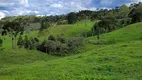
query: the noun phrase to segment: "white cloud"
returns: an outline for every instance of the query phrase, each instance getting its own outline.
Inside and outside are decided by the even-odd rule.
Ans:
[[[128,6],[129,6],[133,3],[135,3],[142,2],[142,0],[131,0],[131,2],[125,4]]]
[[[25,15],[30,15],[28,14],[37,15],[51,15],[64,14],[75,11],[86,10],[91,10],[96,11],[98,8],[107,9],[105,8],[109,9],[121,6],[123,4],[131,5],[129,4],[133,3],[142,2],[142,0],[118,0],[120,1],[116,0],[0,0],[0,10],[2,13],[1,12],[1,16],[3,12],[5,14],[2,16],[8,16]]]
[[[63,8],[63,5],[55,3],[55,4],[50,5],[50,7],[55,8]]]
[[[25,7],[29,7],[29,3],[28,0],[19,0],[21,4],[25,6]]]
[[[6,15],[2,12],[0,12],[0,19],[4,18],[5,16]]]
[[[142,0],[131,0],[134,2],[142,2]]]
[[[34,13],[38,14],[40,12],[38,11],[34,11]]]
[[[93,8],[89,8],[89,10],[96,11],[98,9],[95,7],[91,7]]]

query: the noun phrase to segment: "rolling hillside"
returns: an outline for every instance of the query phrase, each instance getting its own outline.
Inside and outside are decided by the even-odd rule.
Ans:
[[[41,52],[33,51],[20,50],[10,51],[4,51],[0,52],[0,80],[140,80],[142,76],[142,27],[142,23],[136,23],[115,31],[101,35],[101,41],[110,42],[110,44],[103,44],[95,45],[96,41],[96,37],[90,37],[85,40],[85,44],[79,50],[78,54],[61,58],[61,57],[50,56],[46,54],[41,54]],[[79,28],[80,29],[73,28],[71,29],[67,27],[69,33],[65,33],[66,36],[78,35],[79,34],[83,32],[77,30],[82,30]],[[61,33],[56,31],[60,29],[57,29],[53,28],[50,31]],[[90,27],[87,29],[89,30],[92,28]],[[77,32],[73,32],[71,30],[74,29],[73,31]],[[63,26],[63,31],[65,27]],[[81,22],[80,25],[78,26],[81,26]],[[80,33],[75,34],[78,32]],[[55,34],[56,36],[56,33],[52,33]],[[7,56],[9,57],[4,57]]]
[[[137,40],[141,38],[142,38],[142,23],[136,23],[125,27],[112,32],[101,35],[101,40],[114,40],[118,42],[126,41]],[[95,37],[90,37],[89,39],[88,37],[88,41],[90,39],[91,40],[95,40]]]

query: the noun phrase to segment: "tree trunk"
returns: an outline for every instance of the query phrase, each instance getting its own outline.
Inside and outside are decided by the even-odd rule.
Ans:
[[[14,44],[15,49],[17,45],[16,39],[16,36],[14,36],[14,41],[15,43]]]
[[[94,35],[94,28],[93,26],[92,35],[93,37]]]
[[[15,43],[13,34],[12,36],[12,48],[15,49],[15,44],[13,43]]]
[[[47,47],[46,49],[46,54],[47,52]]]
[[[98,27],[96,28],[98,29],[97,32],[98,30],[97,35],[98,42],[99,44],[100,36],[100,28]]]
[[[98,43],[99,43],[100,37],[100,36],[101,35],[97,34]]]
[[[85,37],[87,37],[87,28],[86,30],[87,26],[86,19],[85,20]]]

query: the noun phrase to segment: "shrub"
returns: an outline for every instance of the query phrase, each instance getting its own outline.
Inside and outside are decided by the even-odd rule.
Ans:
[[[39,41],[36,37],[34,38],[30,38],[29,40],[28,36],[25,36],[24,43],[24,48],[32,50],[30,49],[37,49],[39,45]]]
[[[58,42],[57,48],[57,52],[61,53],[61,55],[67,53],[68,53],[68,49],[69,49],[68,45],[60,42]]]
[[[83,38],[81,37],[73,37],[67,40],[67,39],[62,36],[59,37],[58,35],[58,39],[57,37],[56,41],[50,40],[45,40],[38,46],[38,50],[43,51],[41,52],[45,52],[49,54],[52,53],[53,55],[57,55],[61,56],[66,55],[70,52],[74,50],[74,49],[79,47],[79,46],[83,44]]]
[[[25,36],[24,41],[24,48],[29,49],[30,49],[31,42],[29,41],[28,36]]]
[[[57,36],[57,41],[60,41],[62,43],[66,43],[67,41],[67,40],[64,36],[60,35]]]
[[[44,52],[48,53],[52,52],[56,52],[57,46],[56,42],[51,40],[44,40],[41,45],[40,45],[38,49]]]
[[[56,41],[56,38],[52,35],[51,34],[48,38],[48,40]]]
[[[21,35],[20,35],[18,40],[17,43],[18,47],[21,48],[23,47],[24,43],[24,41]]]
[[[39,40],[36,38],[31,38],[30,41],[31,42],[33,43],[29,46],[32,46],[29,48],[33,49],[37,49],[37,48],[39,44]]]
[[[83,44],[83,37],[73,37],[69,39],[67,44],[70,50],[71,50],[78,47]]]

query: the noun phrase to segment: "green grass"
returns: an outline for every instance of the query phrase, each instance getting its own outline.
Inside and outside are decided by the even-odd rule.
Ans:
[[[116,42],[112,44],[108,44],[94,45],[91,41],[97,42],[96,37],[90,37],[85,40],[85,45],[80,48],[79,49],[78,54],[70,56],[62,57],[49,56],[49,55],[41,53],[42,52],[32,51],[28,51],[23,49],[21,50],[12,50],[6,51],[8,50],[2,51],[0,53],[0,80],[141,80],[142,76],[142,35],[142,23],[136,23],[110,33],[105,34],[101,35],[101,40],[110,41],[114,40]],[[69,33],[67,32],[66,36],[72,36],[72,30],[76,30],[74,27],[73,29],[69,29]],[[62,32],[56,32],[58,33],[53,33],[55,34],[60,33]],[[75,35],[79,34],[80,33],[75,33]],[[80,24],[81,25],[82,21]]]
[[[48,29],[40,33],[40,35],[39,35],[41,38],[42,39],[48,38],[49,35],[54,35],[56,38],[57,35],[61,35],[62,34],[67,37],[78,36],[82,35],[83,33],[91,31],[91,29],[95,23],[97,21],[92,21],[88,20],[86,21],[87,25],[85,28],[85,21],[81,21],[76,23],[77,24],[73,24],[67,25],[69,24],[65,25],[56,25],[52,27],[51,27]]]
[[[1,62],[0,68],[3,66],[7,66],[7,67],[11,65],[21,64],[21,65],[26,63],[30,63],[42,60],[46,61],[51,59],[55,59],[56,57],[55,56],[51,56],[41,52],[33,50],[18,49],[14,49],[16,50],[8,50],[0,51],[0,64]]]
[[[83,80],[98,79],[105,80],[103,79],[112,80],[112,79],[119,80],[140,80],[142,76],[142,63],[141,65],[142,59],[142,51],[141,46],[142,48],[142,42],[140,41],[131,41],[131,43],[122,43],[110,45],[105,46],[87,51],[81,54],[79,54],[72,56],[62,58],[58,59],[44,60],[39,61],[31,63],[23,63],[22,65],[18,64],[11,66],[4,67],[0,69],[0,79],[5,80],[16,80],[14,79],[23,80],[29,80],[27,79],[34,80],[56,80],[60,79],[67,80]],[[23,61],[28,59],[26,58]],[[8,63],[9,62],[5,63],[8,64]],[[112,48],[113,46],[113,50]]]
[[[142,23],[137,23],[133,24],[123,28],[117,30],[106,34],[104,34],[100,36],[101,40],[115,40],[117,42],[129,41],[133,40],[137,40],[141,38],[142,38]],[[90,40],[88,39],[92,40],[96,40],[96,37],[90,37],[90,38],[87,39]]]

